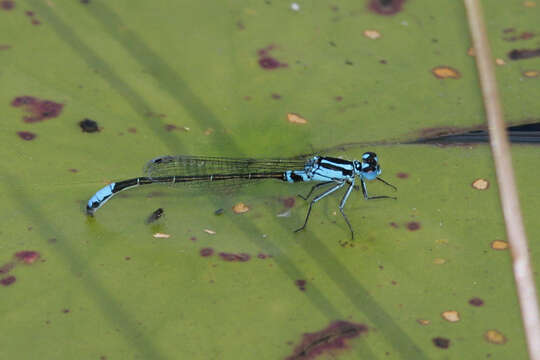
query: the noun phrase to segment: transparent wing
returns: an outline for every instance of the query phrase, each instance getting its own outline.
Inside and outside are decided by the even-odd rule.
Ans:
[[[231,158],[177,155],[179,156],[163,156],[152,159],[145,165],[144,170],[145,176],[152,178],[168,176],[187,176],[210,175],[239,174],[255,174],[277,172],[283,172],[289,170],[303,170],[306,163],[306,159],[263,159]]]

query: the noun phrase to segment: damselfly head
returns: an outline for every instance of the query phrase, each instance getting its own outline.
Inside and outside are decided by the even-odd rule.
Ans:
[[[354,161],[356,173],[361,176],[367,180],[372,180],[376,179],[378,175],[380,175],[382,171],[378,163],[378,158],[376,154],[372,152],[367,152],[362,155],[362,161]]]

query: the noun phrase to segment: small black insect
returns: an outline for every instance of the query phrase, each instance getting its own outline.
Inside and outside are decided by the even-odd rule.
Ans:
[[[161,208],[159,208],[156,210],[147,218],[146,223],[148,224],[152,223],[156,221],[164,214],[164,210]]]

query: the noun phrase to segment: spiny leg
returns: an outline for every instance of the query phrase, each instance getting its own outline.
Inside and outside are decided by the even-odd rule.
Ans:
[[[378,199],[387,198],[396,200],[397,199],[396,197],[386,196],[368,196],[366,185],[364,180],[362,179],[361,178],[362,191],[365,199],[367,200]]]
[[[397,187],[396,187],[393,185],[387,182],[381,178],[379,177],[376,178],[376,179],[381,182],[390,187],[394,189],[394,191],[397,191]]]
[[[346,192],[343,197],[339,206],[339,209],[343,216],[350,230],[351,234],[351,240],[354,240],[354,233],[351,225],[346,215],[343,210],[347,200],[351,193],[354,188],[354,179],[350,184]]]
[[[306,227],[310,214],[313,204],[317,202],[323,198],[338,190],[345,185],[345,182],[341,182],[336,185],[320,195],[319,195],[313,199],[310,203],[306,217],[303,226],[295,230],[294,232],[297,232],[302,230]]]
[[[314,190],[318,188],[319,187],[333,183],[335,182],[333,181],[329,181],[327,182],[319,183],[313,186],[309,192],[305,197],[300,194],[297,194],[297,196],[298,196],[304,200],[306,200],[307,201],[309,197],[310,197]]]

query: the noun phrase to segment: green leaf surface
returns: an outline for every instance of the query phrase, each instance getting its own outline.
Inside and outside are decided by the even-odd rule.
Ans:
[[[286,1],[217,1],[213,2],[0,0],[0,105],[4,129],[0,134],[2,156],[0,268],[1,359],[230,359],[430,359],[527,358],[509,251],[492,248],[506,239],[491,152],[487,145],[446,146],[403,144],[418,137],[477,128],[485,122],[474,58],[467,54],[470,43],[464,7],[460,1],[404,1],[395,15],[380,15],[366,2],[299,2],[297,11]],[[110,182],[139,176],[146,161],[158,155],[181,154],[247,157],[288,157],[322,150],[331,155],[357,160],[367,150],[379,154],[384,179],[398,187],[397,193],[380,183],[368,183],[369,195],[395,195],[399,199],[364,201],[361,192],[354,191],[345,209],[355,231],[354,242],[337,208],[342,195],[330,196],[315,205],[306,232],[293,233],[302,223],[309,205],[294,195],[309,192],[310,184],[265,183],[231,191],[150,186],[120,193],[91,218],[83,213],[90,195]],[[539,5],[530,8],[522,1],[483,1],[494,56],[506,62],[496,69],[507,121],[514,125],[538,120],[540,77],[530,77],[530,71],[540,71],[539,59],[509,60],[512,49],[537,49]],[[533,262],[540,258],[537,189],[539,148],[515,144],[512,149]],[[49,111],[43,121],[25,122],[25,117],[43,116],[43,108],[11,105],[21,95],[64,105],[57,117]],[[459,78],[438,79],[432,71],[439,66],[459,71]],[[100,132],[83,133],[77,123],[86,118],[98,121]],[[150,225],[144,222],[156,208],[163,208],[166,215]],[[225,261],[220,254],[250,254],[247,261]],[[306,125],[287,122],[287,113],[307,119]],[[236,215],[231,207],[242,201],[250,210]],[[482,178],[490,185],[479,191],[472,184]],[[375,40],[364,35],[365,30],[376,30],[381,36]],[[29,132],[37,136],[28,141],[18,132]],[[213,249],[211,256],[203,256],[202,249]],[[282,64],[266,70],[261,64]],[[170,238],[155,238],[156,233],[169,234]]]

